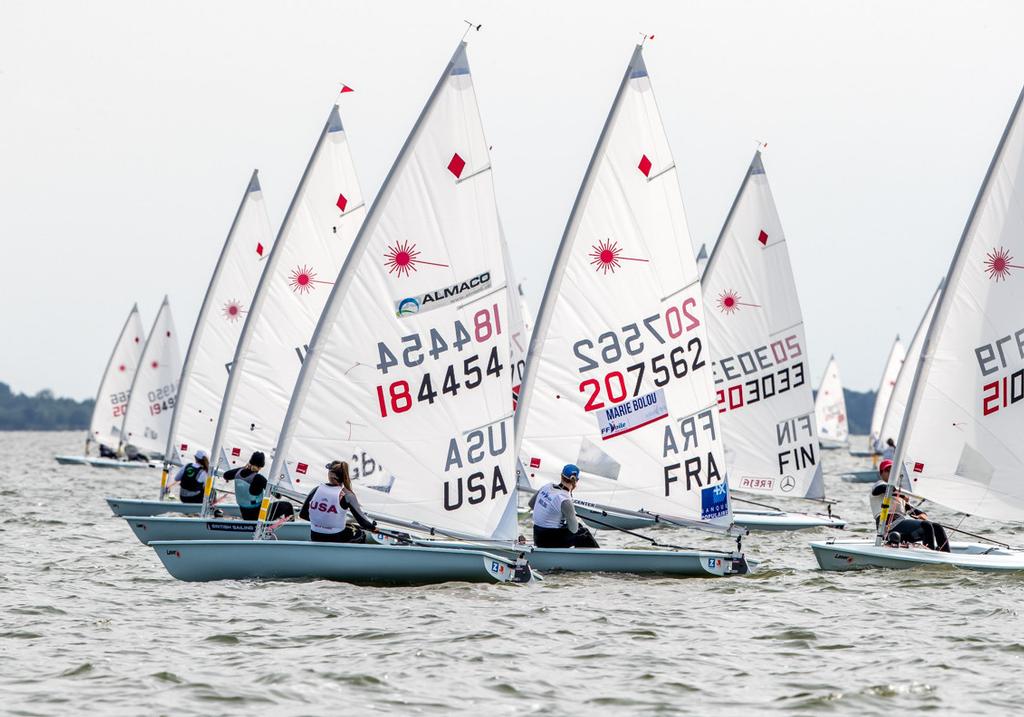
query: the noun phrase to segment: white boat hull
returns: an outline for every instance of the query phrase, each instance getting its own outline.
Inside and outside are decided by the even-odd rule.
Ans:
[[[85,457],[85,463],[90,466],[96,468],[119,469],[128,470],[147,469],[158,468],[160,464],[153,462],[135,461],[131,461],[107,458],[91,457]]]
[[[710,551],[686,551],[655,549],[635,549],[631,550],[567,548],[563,549],[543,548],[533,548],[525,554],[532,568],[542,573],[549,571],[621,573],[648,575],[646,574],[680,577],[724,577],[745,574],[752,571],[756,564],[748,563],[744,556]]]
[[[778,511],[737,511],[732,514],[736,524],[751,531],[768,532],[777,532],[826,527],[835,528],[843,528],[847,523],[839,518],[823,515],[816,515]],[[632,530],[649,528],[661,525],[672,525],[668,523],[661,523],[651,518],[596,511],[577,505],[576,509],[578,517],[595,529],[619,529]]]
[[[531,568],[543,574],[548,571],[617,573],[682,577],[723,577],[745,574],[754,570],[758,562],[748,560],[742,555],[717,551],[694,551],[659,549],[630,549],[540,548],[530,545],[519,547],[490,545],[468,542],[438,541],[438,545],[457,549],[484,550],[502,555],[512,561],[521,556],[526,558]],[[432,545],[434,540],[416,540],[416,545]]]
[[[258,521],[250,521],[234,519],[207,519],[195,517],[144,516],[125,516],[125,521],[143,545],[158,541],[208,540],[252,540]],[[305,541],[310,539],[309,523],[305,521],[294,522],[290,521],[277,527],[274,532],[278,540],[297,541]]]
[[[857,450],[851,449],[848,454],[853,457],[867,457],[869,458],[878,454],[872,451],[866,450]]]
[[[1024,571],[1024,553],[994,546],[975,543],[951,543],[951,553],[933,551],[923,547],[902,547],[876,546],[874,540],[846,540],[842,541],[811,542],[811,547],[822,570],[837,571],[877,568],[910,569],[914,567],[944,565],[986,572],[1009,572]]]
[[[88,457],[84,456],[55,455],[54,457],[57,462],[62,465],[88,465]]]
[[[849,447],[849,441],[841,441],[833,439],[819,437],[820,448],[831,450],[845,449]]]
[[[319,543],[292,541],[203,541],[159,541],[150,544],[170,574],[181,581],[233,580],[259,578],[266,579],[323,579],[363,584],[418,585],[456,581],[492,583],[515,581],[515,563],[503,557],[478,550],[462,550],[437,547]]]
[[[864,471],[859,471],[844,473],[840,475],[842,481],[852,483],[873,483],[879,480],[879,474],[877,470],[868,470]]]
[[[115,516],[124,517],[133,516],[137,517],[159,515],[171,513],[197,516],[201,512],[202,504],[187,504],[172,500],[143,500],[112,498],[106,498],[107,502]],[[237,504],[224,504],[215,506],[227,516],[240,517],[240,513]]]

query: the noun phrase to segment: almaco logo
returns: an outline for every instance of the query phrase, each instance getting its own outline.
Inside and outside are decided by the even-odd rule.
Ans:
[[[447,305],[466,298],[490,287],[491,279],[489,271],[485,271],[469,279],[415,297],[406,297],[396,302],[396,315],[400,317],[416,314],[437,307]]]

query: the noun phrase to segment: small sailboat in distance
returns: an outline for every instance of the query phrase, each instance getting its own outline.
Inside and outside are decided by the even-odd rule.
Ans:
[[[884,442],[881,436],[881,427],[901,368],[906,358],[906,349],[897,334],[888,354],[876,394],[871,420],[867,451],[850,451],[851,455],[860,457],[871,456],[876,456],[881,453],[884,448]]]
[[[815,397],[815,410],[820,444],[823,449],[836,449],[848,447],[849,431],[844,393],[838,365],[834,356],[831,356]]]
[[[133,379],[122,425],[117,459],[104,458],[90,459],[88,463],[94,467],[115,468],[152,467],[162,457],[176,396],[181,367],[180,349],[168,298],[165,296],[144,345],[138,368]]]
[[[906,356],[901,366],[891,392],[884,416],[878,433],[879,453],[874,455],[882,458],[893,457],[886,452],[892,450],[888,444],[889,439],[895,443],[902,421],[913,378],[920,356],[925,335],[931,322],[943,285],[941,281],[939,286],[934,293],[908,347]],[[840,474],[841,479],[846,482],[861,483],[872,483],[878,480],[877,468]]]
[[[68,465],[79,465],[88,464],[90,459],[109,454],[112,460],[121,439],[121,430],[132,384],[142,353],[145,336],[137,305],[135,303],[126,318],[105,368],[97,393],[83,456],[60,455],[54,456],[58,463]]]
[[[916,545],[900,545],[901,533],[889,531],[902,520],[890,511],[897,480],[910,485],[911,494],[969,515],[1004,521],[1024,522],[1024,311],[1024,264],[1018,263],[1024,254],[1024,123],[1021,113],[1022,91],[992,160],[952,260],[943,289],[922,346],[896,447],[895,464],[882,504],[876,539],[816,542],[811,545],[819,565],[825,570],[847,570],[868,567],[907,568],[922,565],[948,565],[980,571],[1003,572],[1024,570],[1024,550],[1001,543],[951,543],[949,553]],[[958,533],[959,526],[945,530]]]

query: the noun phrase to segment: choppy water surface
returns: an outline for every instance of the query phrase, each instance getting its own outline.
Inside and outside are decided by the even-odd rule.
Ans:
[[[327,582],[234,582],[191,584],[176,581],[105,505],[104,496],[150,497],[157,492],[159,474],[142,471],[122,475],[85,468],[56,466],[52,454],[80,450],[80,434],[0,433],[0,495],[9,512],[0,529],[0,712],[12,714],[381,714],[522,713],[567,714],[888,714],[895,710],[1004,714],[1019,709],[1024,630],[1018,617],[1024,577],[983,575],[947,569],[826,573],[819,571],[806,542],[828,531],[752,536],[746,553],[763,561],[755,576],[722,580],[682,580],[596,575],[549,575],[543,583],[526,586],[447,585],[411,588],[367,588]],[[867,533],[866,490],[835,478],[839,471],[867,467],[867,460],[826,452],[827,487],[856,533]],[[721,540],[661,528],[659,538],[685,545],[724,546]],[[1012,543],[1024,544],[1020,529],[971,519],[963,527],[1002,529]],[[642,544],[629,536],[601,534],[605,545]]]

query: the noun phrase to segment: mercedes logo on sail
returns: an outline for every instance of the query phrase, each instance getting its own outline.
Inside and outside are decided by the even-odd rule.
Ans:
[[[782,479],[780,486],[784,492],[790,492],[795,488],[796,484],[795,480],[792,476],[788,475]]]

